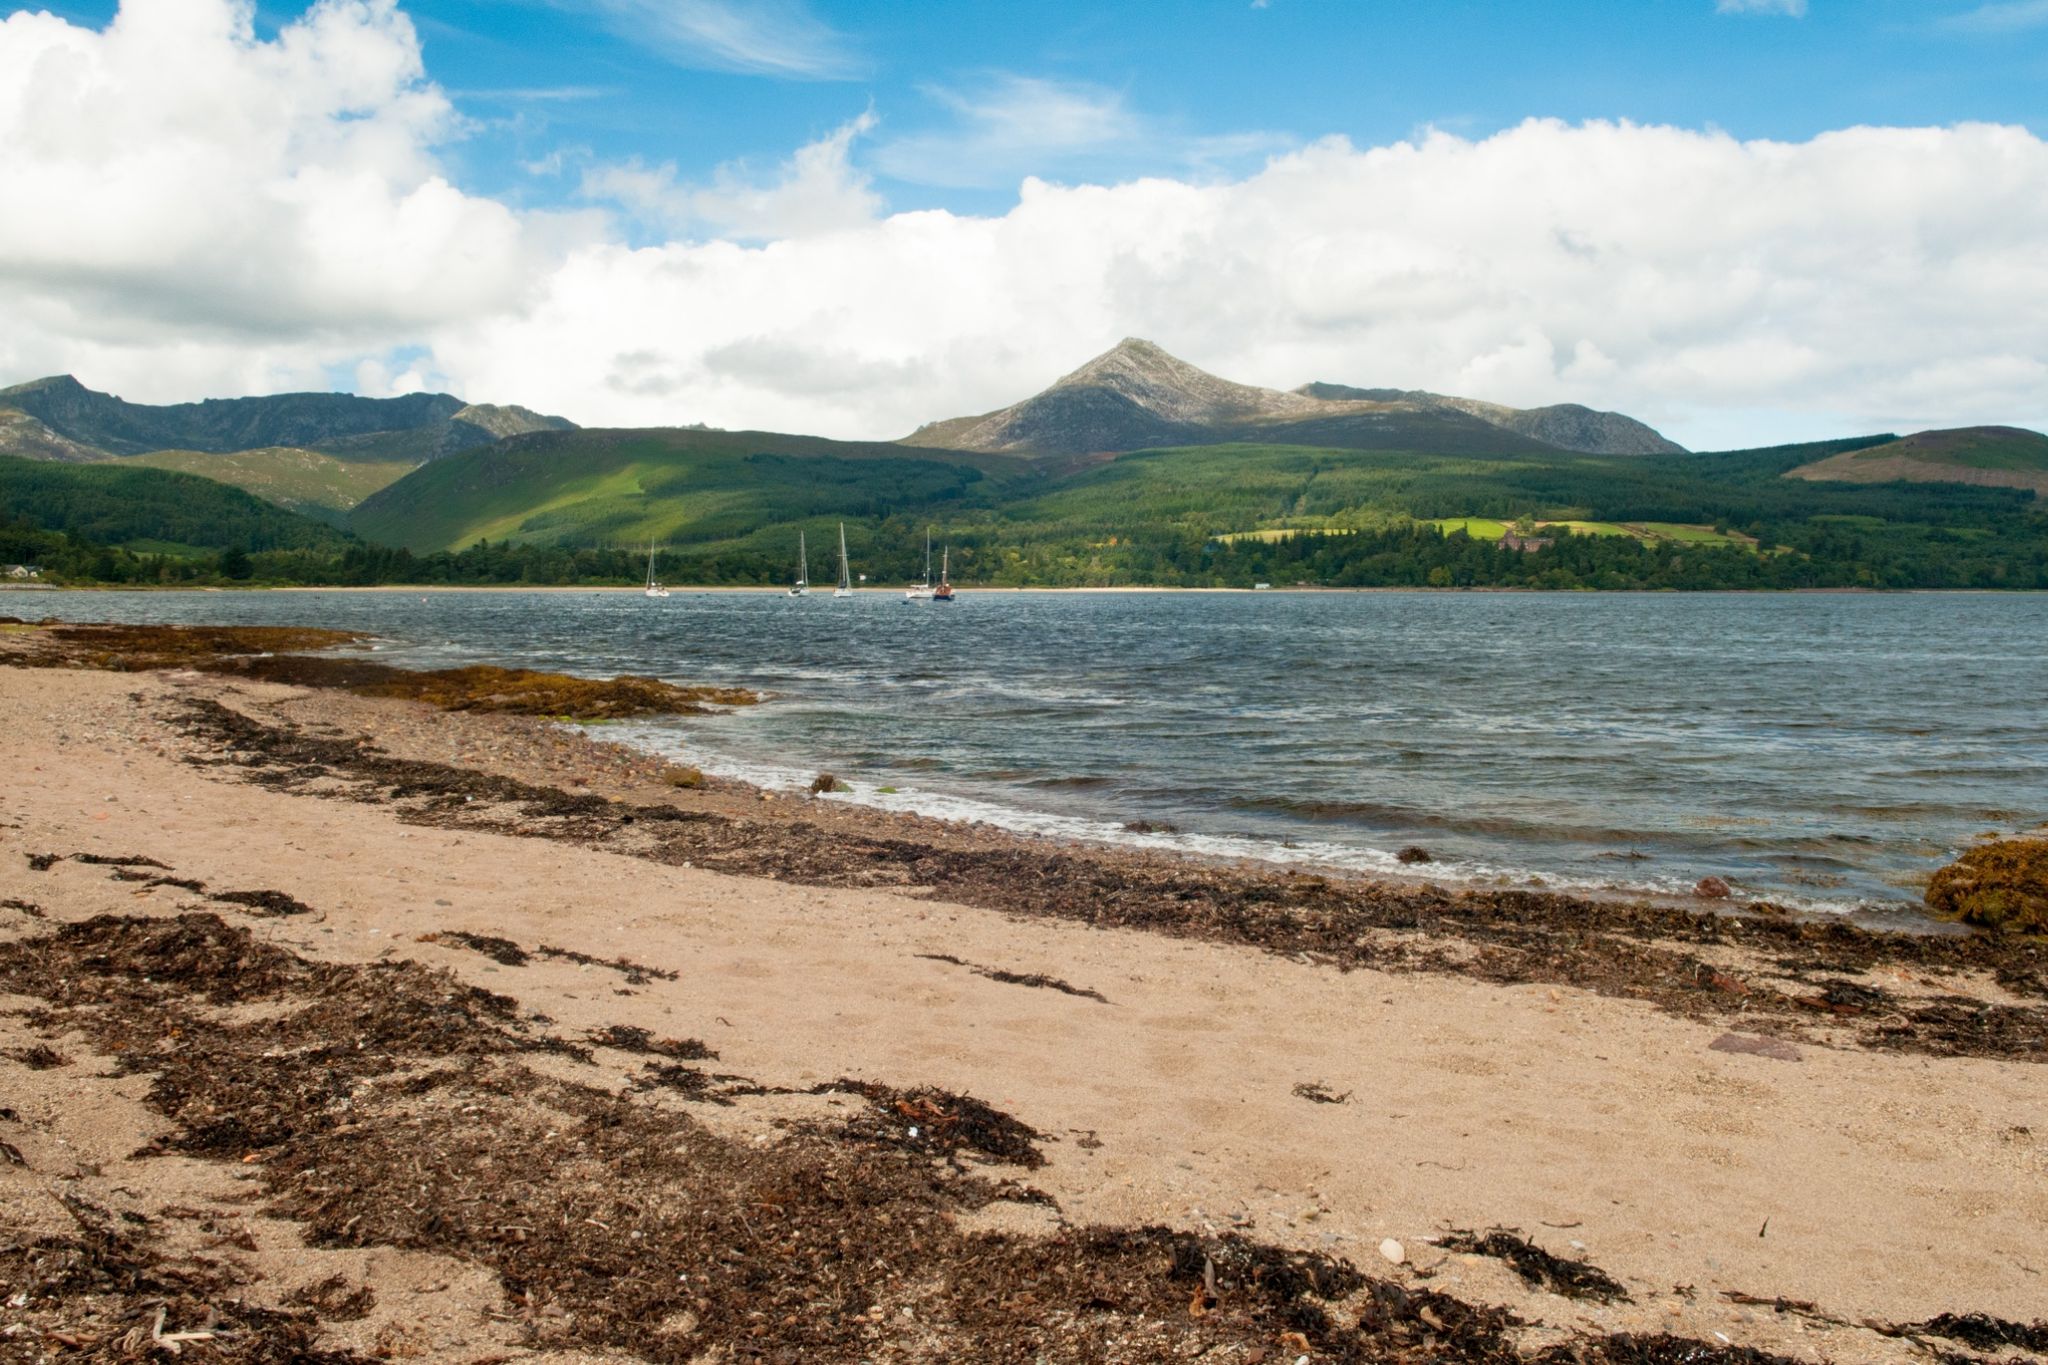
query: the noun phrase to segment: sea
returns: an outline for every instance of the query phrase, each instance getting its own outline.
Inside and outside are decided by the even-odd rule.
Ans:
[[[1878,922],[1912,922],[1926,876],[1979,834],[2038,830],[2048,819],[2048,595],[1892,594],[1719,595],[1394,592],[971,592],[952,603],[906,602],[900,591],[863,591],[851,598],[679,589],[662,601],[623,591],[54,592],[0,596],[0,613],[98,621],[316,625],[366,632],[377,658],[418,669],[481,662],[599,676],[627,673],[759,688],[766,704],[724,714],[604,725],[601,736],[773,789],[800,791],[828,771],[850,789],[827,799],[993,825],[1031,834],[1373,874],[1417,872],[1443,883],[1682,897],[1709,875],[1751,898]],[[1426,867],[1396,862],[1402,848],[1427,850]]]

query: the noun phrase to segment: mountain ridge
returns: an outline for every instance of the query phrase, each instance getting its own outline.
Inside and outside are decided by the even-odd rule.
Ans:
[[[996,411],[927,423],[900,441],[907,446],[1049,456],[1121,453],[1139,449],[1252,441],[1366,449],[1409,449],[1429,453],[1503,454],[1572,451],[1615,454],[1676,454],[1684,449],[1635,419],[1570,404],[1530,410],[1415,391],[1359,389],[1317,382],[1288,392],[1238,383],[1202,370],[1143,338],[1129,337],[1034,395]]]
[[[525,431],[575,429],[574,422],[515,406],[473,404],[449,394],[414,393],[384,400],[339,393],[300,392],[163,405],[139,404],[90,388],[69,374],[36,379],[0,390],[0,411],[20,415],[7,420],[24,442],[69,453],[41,455],[45,458],[116,458],[166,450],[226,453],[272,448],[312,449],[340,457],[427,460]]]

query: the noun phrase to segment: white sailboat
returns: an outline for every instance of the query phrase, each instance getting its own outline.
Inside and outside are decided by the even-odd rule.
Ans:
[[[905,593],[905,601],[925,601],[934,599],[934,591],[931,579],[930,544],[929,530],[926,535],[925,554],[925,568],[922,582],[907,589]]]
[[[843,522],[839,526],[839,578],[833,594],[834,598],[847,598],[853,595],[847,550]]]
[[[650,543],[647,579],[644,595],[649,598],[666,598],[670,595],[669,591],[655,576],[655,546]]]
[[[788,590],[788,595],[795,597],[808,596],[807,552],[804,541],[804,532],[799,532],[799,559],[798,574],[795,584]]]

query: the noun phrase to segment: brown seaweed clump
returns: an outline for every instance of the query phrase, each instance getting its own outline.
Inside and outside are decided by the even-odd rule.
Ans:
[[[547,672],[482,665],[431,671],[413,671],[363,659],[296,655],[278,655],[220,661],[209,670],[291,685],[337,688],[361,695],[422,701],[446,710],[594,719],[617,719],[656,715],[704,713],[712,708],[751,705],[761,698],[747,689],[682,685],[631,675],[599,680]]]
[[[363,658],[310,653],[365,640],[356,632],[293,627],[74,624],[35,627],[0,654],[0,662],[42,667],[71,667],[125,672],[188,668],[289,685],[350,691],[359,695],[420,701],[448,710],[601,720],[706,712],[758,703],[760,695],[740,688],[672,684],[658,679],[629,675],[599,680],[548,672],[483,665],[430,671],[411,670]],[[679,786],[701,785],[702,777],[680,769]]]
[[[1967,851],[1955,862],[1935,872],[1925,894],[1926,903],[1939,914],[1977,926],[2009,932],[2048,934],[2048,838],[2022,838],[1993,841]]]

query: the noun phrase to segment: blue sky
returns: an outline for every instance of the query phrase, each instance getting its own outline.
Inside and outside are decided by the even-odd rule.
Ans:
[[[65,372],[147,402],[330,386],[377,394],[431,388],[617,426],[694,422],[872,438],[1016,400],[1132,334],[1233,379],[1288,388],[1312,379],[1433,390],[1525,406],[1569,400],[1637,414],[1695,449],[1988,422],[2048,427],[2048,0],[1216,0],[1212,3],[856,4],[848,0],[276,0],[106,0],[9,11],[0,3],[0,179],[39,211],[0,219],[0,370],[6,378]]]

